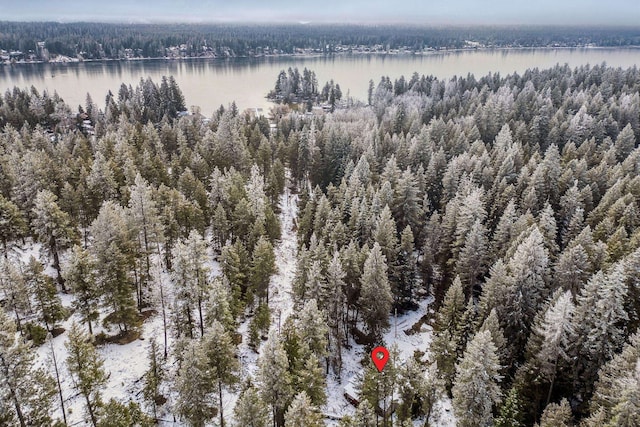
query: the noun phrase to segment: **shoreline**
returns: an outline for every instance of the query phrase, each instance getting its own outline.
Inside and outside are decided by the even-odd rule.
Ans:
[[[288,53],[267,55],[217,57],[210,56],[192,57],[153,57],[85,59],[81,60],[74,58],[68,61],[27,61],[5,62],[0,63],[4,66],[25,66],[43,64],[63,65],[89,63],[133,62],[144,61],[189,61],[202,60],[221,61],[277,59],[282,58],[329,58],[339,56],[426,56],[432,56],[453,53],[478,52],[492,52],[525,51],[538,50],[542,51],[565,50],[640,50],[640,45],[616,46],[585,46],[557,46],[523,47],[519,46],[499,47],[480,47],[432,49],[419,52],[396,51],[386,52],[376,51],[372,52],[364,51],[344,51],[328,53]]]

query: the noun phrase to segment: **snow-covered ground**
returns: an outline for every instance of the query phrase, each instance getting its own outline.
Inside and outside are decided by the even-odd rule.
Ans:
[[[103,399],[116,398],[121,401],[133,400],[138,402],[144,407],[142,400],[142,377],[148,366],[147,358],[149,338],[156,336],[159,344],[163,346],[163,331],[162,316],[158,308],[158,313],[147,319],[143,325],[140,339],[126,345],[107,344],[99,347],[98,351],[105,360],[104,368],[111,375],[103,392]],[[280,199],[282,235],[281,241],[274,247],[278,272],[271,278],[270,289],[271,328],[279,328],[293,312],[292,284],[296,267],[297,239],[294,225],[297,215],[298,196],[287,189]],[[327,417],[327,425],[337,425],[336,419],[354,412],[354,408],[345,398],[345,392],[355,393],[356,378],[362,371],[361,361],[366,357],[363,347],[351,342],[351,348],[343,351],[343,370],[341,380],[330,374],[327,380],[328,401],[323,410]],[[428,357],[428,350],[432,337],[432,328],[425,324],[415,333],[409,336],[405,332],[420,320],[428,312],[430,300],[422,300],[418,310],[391,319],[391,328],[384,336],[385,345],[389,348],[396,346],[401,359],[406,360],[413,357],[415,351],[421,351],[424,358]],[[39,363],[46,365],[53,373],[52,348],[55,353],[62,386],[68,425],[73,426],[86,425],[83,402],[73,391],[71,380],[64,362],[68,354],[64,345],[67,339],[66,332],[37,349]],[[242,338],[238,354],[241,363],[243,379],[255,376],[259,354],[248,346],[248,329],[250,318],[240,322],[239,328]],[[170,400],[159,411],[160,425],[176,427],[186,425],[174,419],[170,405],[175,396],[171,391],[165,389],[165,394]],[[225,419],[232,425],[234,407],[238,397],[238,391],[225,392],[224,403]],[[454,426],[450,402],[446,400],[440,403],[440,418],[437,425]],[[172,288],[169,275],[156,269],[155,275],[162,283],[168,305],[172,299]],[[18,254],[24,262],[32,255],[38,258],[40,246],[34,245]],[[212,276],[220,274],[220,267],[211,254],[209,266]],[[74,314],[61,325],[68,330],[74,320],[79,323],[79,318]],[[62,295],[63,304],[67,307],[71,306],[73,299],[68,295]],[[94,334],[103,331],[102,326],[95,325]],[[53,415],[62,418],[58,403],[57,408]],[[50,267],[46,272],[55,276],[55,271]],[[173,358],[169,356],[169,367],[171,372]],[[169,333],[169,348],[171,348],[171,338]]]

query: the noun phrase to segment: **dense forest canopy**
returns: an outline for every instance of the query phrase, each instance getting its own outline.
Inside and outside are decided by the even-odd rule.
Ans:
[[[437,424],[442,402],[451,402],[459,426],[567,426],[637,425],[640,352],[640,70],[595,66],[531,69],[522,74],[456,77],[446,80],[421,75],[385,77],[372,83],[368,103],[342,106],[327,114],[306,115],[278,107],[273,130],[266,118],[223,107],[211,117],[176,114],[184,100],[170,77],[158,85],[147,79],[109,95],[102,109],[91,98],[78,114],[55,96],[16,89],[0,98],[4,126],[0,135],[1,302],[0,319],[0,420],[12,425],[49,424],[56,401],[53,374],[34,364],[34,350],[72,314],[80,322],[64,332],[67,342],[66,366],[90,423],[97,426],[119,413],[130,424],[148,425],[157,414],[172,414],[191,426],[232,419],[239,425],[320,426],[329,394],[326,383],[342,379],[345,361],[354,350],[383,345],[394,314],[414,310],[428,297],[435,312],[425,312],[423,321],[433,332],[429,350],[400,361],[391,345],[392,358],[381,375],[365,356],[357,386],[356,411],[339,420],[341,427],[409,425],[414,421]],[[139,404],[100,398],[108,377],[95,344],[133,340],[153,315],[162,317],[163,332],[151,341]],[[272,278],[279,272],[274,252],[293,229],[298,235],[291,315],[284,318]],[[240,347],[251,353],[256,369],[242,369],[236,357]],[[282,229],[283,209],[297,209],[295,228]],[[80,116],[93,128],[63,124],[61,119]],[[229,393],[238,398],[231,416],[222,401]],[[63,306],[59,292],[72,293],[72,307]],[[21,256],[36,245],[41,258]]]
[[[0,48],[9,51],[32,52],[43,57],[37,42],[43,42],[49,54],[75,57],[79,55],[86,59],[111,59],[131,57],[163,57],[172,55],[171,49],[177,49],[179,55],[189,57],[213,55],[220,56],[249,56],[278,53],[293,54],[298,49],[329,53],[335,52],[338,46],[379,46],[381,50],[405,48],[414,51],[426,49],[463,48],[470,41],[489,47],[510,47],[583,46],[592,44],[598,46],[621,46],[640,45],[640,29],[625,27],[519,27],[446,27],[372,25],[283,25],[207,24],[197,25],[149,24],[58,23],[50,22],[6,22],[0,22]]]

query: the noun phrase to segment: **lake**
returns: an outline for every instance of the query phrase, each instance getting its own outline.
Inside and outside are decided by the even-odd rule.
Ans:
[[[491,72],[505,74],[516,72],[522,73],[528,68],[546,68],[566,63],[573,67],[588,64],[594,65],[604,62],[611,66],[624,68],[640,64],[640,49],[591,48],[559,49],[527,49],[442,52],[423,55],[345,55],[326,57],[291,57],[212,59],[108,61],[59,64],[20,64],[0,66],[0,88],[2,92],[14,86],[24,88],[33,85],[39,90],[57,91],[64,100],[75,109],[78,104],[85,105],[86,94],[90,93],[100,108],[104,108],[104,98],[109,89],[116,95],[121,82],[134,85],[143,77],[150,77],[159,84],[162,75],[174,75],[184,94],[187,106],[199,105],[203,114],[209,115],[221,105],[227,105],[235,100],[240,109],[256,107],[268,108],[269,104],[264,97],[273,87],[279,71],[288,67],[309,68],[315,71],[320,85],[331,79],[339,83],[343,92],[361,100],[366,100],[369,79],[377,83],[382,75],[395,79],[402,75],[409,78],[413,72],[445,78],[473,73],[478,77]]]

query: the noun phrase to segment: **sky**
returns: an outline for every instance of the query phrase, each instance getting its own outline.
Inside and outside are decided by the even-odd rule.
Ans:
[[[141,23],[146,22],[333,22],[360,23],[404,23],[439,25],[454,24],[540,24],[563,25],[640,25],[640,1],[636,0],[371,0],[160,0],[153,1],[126,0],[0,0],[0,19],[22,21],[55,21],[64,22],[85,21]]]

